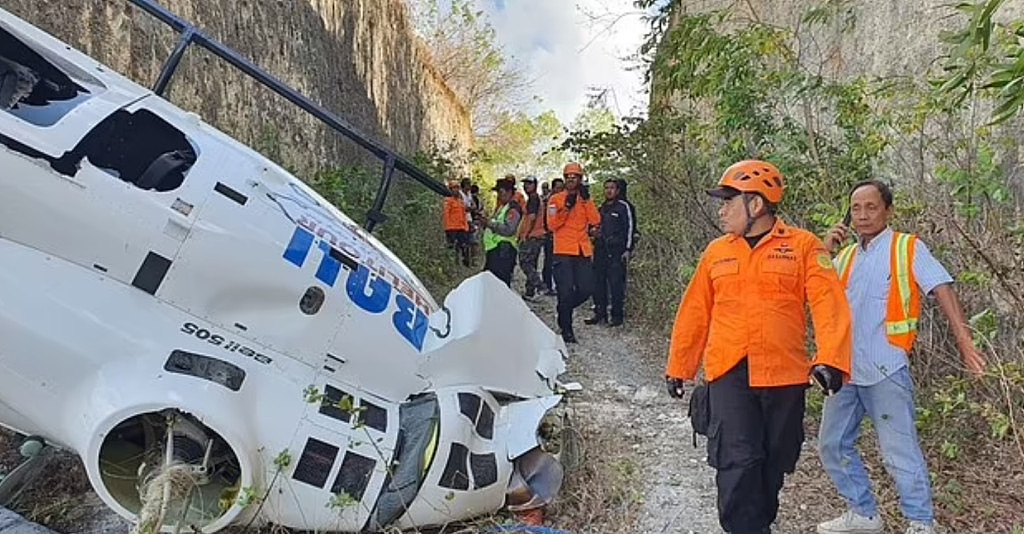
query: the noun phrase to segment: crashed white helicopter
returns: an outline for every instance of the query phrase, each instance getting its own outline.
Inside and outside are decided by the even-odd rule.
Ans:
[[[7,12],[0,11],[0,423],[31,440],[78,453],[97,495],[121,516],[159,531],[215,532],[227,526],[255,521],[308,530],[345,532],[440,525],[501,509],[526,510],[545,505],[556,495],[564,475],[555,448],[543,438],[565,423],[563,395],[579,385],[560,383],[566,346],[510,290],[486,272],[466,280],[439,306],[409,269],[370,234],[285,170],[161,97],[188,45],[204,47],[380,157],[386,166],[367,230],[382,219],[381,208],[396,168],[443,195],[444,185],[150,0],[129,0],[182,34],[152,91],[138,85]],[[2,484],[22,484],[24,477],[9,476]]]

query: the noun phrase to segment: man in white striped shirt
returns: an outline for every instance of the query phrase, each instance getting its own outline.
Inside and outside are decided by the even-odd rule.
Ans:
[[[819,534],[880,533],[885,529],[864,465],[855,447],[862,418],[869,417],[876,429],[885,466],[897,485],[902,513],[910,522],[905,534],[929,534],[935,532],[929,473],[918,441],[915,424],[914,387],[909,368],[908,354],[916,335],[922,296],[933,295],[948,320],[968,370],[977,377],[984,372],[985,360],[975,346],[952,284],[952,278],[919,238],[893,231],[888,225],[893,212],[891,188],[879,181],[871,180],[856,184],[851,193],[852,225],[858,235],[857,243],[842,248],[850,232],[843,224],[832,228],[823,241],[830,252],[838,252],[833,264],[844,283],[853,318],[853,369],[851,383],[826,400],[819,435],[819,450],[823,465],[849,508],[838,518],[817,525]]]

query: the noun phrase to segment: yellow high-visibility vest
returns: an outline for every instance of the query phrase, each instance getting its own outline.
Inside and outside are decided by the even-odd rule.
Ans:
[[[503,242],[508,242],[514,247],[518,247],[518,239],[516,235],[508,236],[500,235],[489,228],[485,228],[482,238],[483,247],[486,252],[498,247]],[[498,224],[504,224],[506,220],[508,212],[511,208],[508,202],[491,218],[491,222]]]

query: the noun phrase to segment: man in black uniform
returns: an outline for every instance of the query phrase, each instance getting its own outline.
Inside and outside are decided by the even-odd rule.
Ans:
[[[618,180],[611,179],[604,181],[604,202],[601,206],[601,224],[594,242],[594,316],[584,322],[591,326],[607,322],[609,326],[621,326],[623,322],[623,307],[626,300],[626,264],[633,251],[633,238],[636,232],[632,209],[622,198],[621,184]],[[611,321],[608,322],[608,312],[609,294],[611,307]]]
[[[632,209],[620,196],[620,182],[610,179],[605,182],[605,201],[600,208],[601,222],[595,241],[593,270],[595,286],[593,295],[594,309],[594,316],[584,322],[591,325],[608,321],[609,294],[610,294],[611,314],[610,326],[619,326],[623,324],[623,311],[625,295],[626,273],[626,264],[629,256],[632,252],[635,229]]]
[[[621,178],[616,180],[619,187],[619,198],[627,204],[631,212],[634,233],[633,231],[632,245],[633,245],[634,250],[638,243],[640,235],[639,224],[639,220],[637,216],[637,211],[635,206],[629,199],[628,194],[627,181]],[[634,257],[631,253],[630,258]]]

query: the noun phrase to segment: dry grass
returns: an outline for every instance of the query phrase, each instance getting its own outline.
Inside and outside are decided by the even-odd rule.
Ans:
[[[576,421],[581,441],[581,460],[579,466],[566,473],[566,480],[559,497],[548,511],[549,522],[554,527],[577,533],[596,532],[631,532],[638,519],[642,504],[640,466],[637,459],[632,454],[632,448],[625,445],[625,437],[620,428],[587,418],[585,414]]]
[[[49,458],[42,477],[27,487],[8,508],[31,521],[59,532],[77,531],[83,524],[92,520],[103,506],[92,491],[83,466],[78,457],[58,451]],[[21,437],[6,430],[0,430],[0,472],[8,472],[19,464],[22,459],[17,450],[22,441]]]
[[[938,423],[923,425],[920,438],[932,476],[933,499],[938,523],[946,532],[964,534],[1016,533],[1024,527],[1024,517],[1020,512],[1024,507],[1024,467],[1016,449],[1007,442],[979,436],[965,424],[955,425]],[[790,477],[783,492],[784,504],[780,513],[787,523],[811,526],[841,513],[845,506],[823,469],[815,451],[810,447],[804,453],[796,473]],[[901,532],[907,523],[900,512],[898,493],[881,460],[877,436],[870,424],[865,422],[858,446],[863,458],[883,515],[891,532]],[[809,444],[815,445],[820,419],[820,395],[813,391],[806,427]],[[943,397],[944,391],[925,387],[918,394],[920,409],[936,409],[935,397]],[[952,457],[952,449],[949,443],[957,443],[957,455]]]

